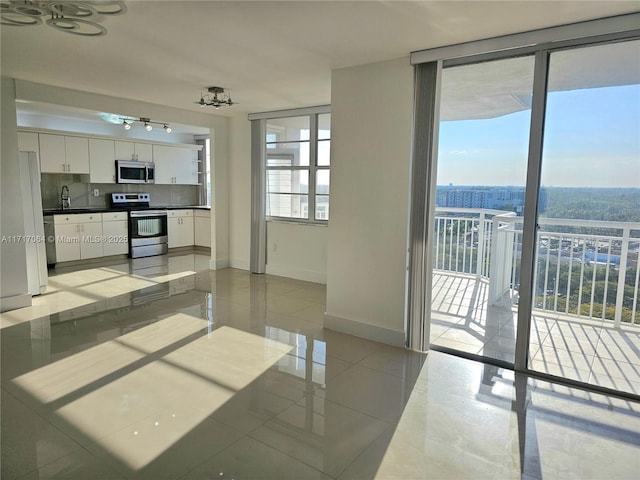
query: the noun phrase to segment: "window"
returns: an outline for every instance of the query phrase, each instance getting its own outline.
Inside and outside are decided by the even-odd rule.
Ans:
[[[330,113],[313,113],[309,115],[269,119],[266,123],[265,145],[266,149],[266,215],[268,219],[283,219],[316,223],[328,222],[329,214],[330,123]]]

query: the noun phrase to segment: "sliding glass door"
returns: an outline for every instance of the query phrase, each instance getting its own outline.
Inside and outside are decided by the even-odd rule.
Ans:
[[[628,41],[557,51],[550,53],[538,216],[533,307],[529,353],[531,369],[541,372],[640,395],[640,302],[638,298],[638,255],[640,248],[640,41]]]
[[[440,115],[436,162],[430,170],[437,180],[429,226],[432,230],[430,340],[433,348],[460,353],[600,387],[640,396],[640,307],[638,262],[640,253],[640,40],[608,36],[589,40],[591,44],[569,41],[445,62],[440,78]]]
[[[534,56],[519,57],[448,68],[442,74],[433,261],[431,343],[440,347],[514,363],[521,239],[521,217],[524,206],[534,66]]]

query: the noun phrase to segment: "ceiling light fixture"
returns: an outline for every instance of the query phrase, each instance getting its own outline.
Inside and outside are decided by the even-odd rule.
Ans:
[[[193,103],[199,104],[202,107],[208,106],[212,106],[217,109],[222,106],[231,106],[235,104],[232,100],[229,92],[222,87],[211,86],[213,87],[207,87],[207,93],[201,93],[201,97],[199,101]]]
[[[153,124],[159,125],[163,125],[163,130],[167,133],[171,133],[172,129],[169,124],[170,123],[164,122],[154,121],[147,117],[141,117],[137,118],[133,117],[120,117],[119,119],[122,123],[124,129],[127,130],[131,129],[132,124],[136,122],[144,123],[143,124],[146,131],[151,131],[153,128]]]
[[[45,24],[59,31],[84,36],[99,36],[106,35],[107,31],[105,27],[96,22],[103,21],[103,15],[117,15],[126,13],[127,9],[125,3],[119,0],[108,0],[97,2],[93,2],[69,0],[47,1],[23,0],[3,0],[0,4],[0,24],[4,26],[31,26]]]

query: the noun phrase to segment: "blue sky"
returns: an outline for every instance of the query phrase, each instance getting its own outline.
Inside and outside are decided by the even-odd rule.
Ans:
[[[557,92],[550,93],[548,98],[543,159],[542,184],[546,186],[640,187],[640,85],[632,85]],[[448,122],[441,122],[440,129],[438,185],[525,185],[530,111],[524,111],[492,119]]]

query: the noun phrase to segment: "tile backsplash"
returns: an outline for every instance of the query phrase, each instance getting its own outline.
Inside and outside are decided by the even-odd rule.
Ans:
[[[56,174],[42,173],[41,178],[41,186],[43,205],[44,209],[60,208],[61,202],[61,191],[64,184],[69,188],[71,201],[71,208],[93,207],[98,208],[109,206],[107,195],[111,193],[151,193],[151,206],[190,205],[199,205],[199,187],[190,185],[160,185],[150,184],[146,185],[128,184],[108,184],[86,183],[87,176],[71,174]],[[93,195],[95,189],[99,189],[99,197]]]

